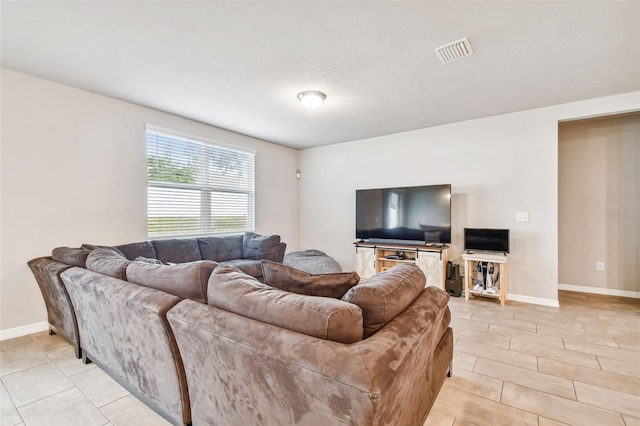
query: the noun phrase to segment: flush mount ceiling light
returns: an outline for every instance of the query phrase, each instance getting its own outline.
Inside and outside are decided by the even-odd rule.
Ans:
[[[326,99],[326,95],[324,93],[317,91],[303,91],[298,94],[297,97],[305,108],[312,109],[317,109],[322,103]]]

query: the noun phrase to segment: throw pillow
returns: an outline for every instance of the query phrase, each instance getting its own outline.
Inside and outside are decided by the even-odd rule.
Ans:
[[[303,271],[275,262],[263,260],[262,265],[263,276],[265,284],[290,292],[311,296],[315,296],[337,298],[341,298],[347,291],[358,283],[360,279],[356,272],[321,274],[316,275]]]
[[[422,271],[416,265],[402,264],[375,275],[369,280],[351,288],[341,299],[360,307],[363,312],[364,338],[369,337],[392,320],[405,309],[421,294],[425,287],[426,279]]]
[[[251,232],[245,232],[243,240],[243,258],[248,259],[256,259],[258,260],[263,259],[276,261],[278,256],[278,250],[280,243],[280,235],[261,235]]]

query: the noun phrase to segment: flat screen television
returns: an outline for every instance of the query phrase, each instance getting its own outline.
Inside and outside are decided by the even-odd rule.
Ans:
[[[498,229],[476,228],[464,228],[464,251],[485,251],[509,253],[509,229]]]
[[[451,184],[437,185],[387,188],[356,190],[356,238],[372,242],[387,242],[411,244],[451,244]]]

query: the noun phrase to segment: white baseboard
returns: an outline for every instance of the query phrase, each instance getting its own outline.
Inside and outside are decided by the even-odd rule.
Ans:
[[[41,321],[43,322],[34,323],[26,325],[8,329],[0,330],[0,341],[6,340],[27,335],[43,331],[47,331],[49,329],[49,325],[47,321]]]
[[[640,291],[632,291],[612,289],[596,287],[582,286],[562,284],[558,284],[558,289],[563,290],[576,292],[591,293],[596,294],[616,296],[634,298],[640,298]]]
[[[559,307],[559,303],[558,300],[540,298],[534,297],[515,294],[507,294],[507,300],[516,301],[520,302],[540,305],[554,307]]]

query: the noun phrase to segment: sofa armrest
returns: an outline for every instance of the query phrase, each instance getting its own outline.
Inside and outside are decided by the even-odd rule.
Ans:
[[[80,343],[76,315],[70,297],[59,275],[72,266],[54,260],[50,257],[40,257],[29,261],[28,265],[32,272],[41,291],[47,310],[48,321],[50,325],[73,345],[76,353],[76,357],[80,358]]]

